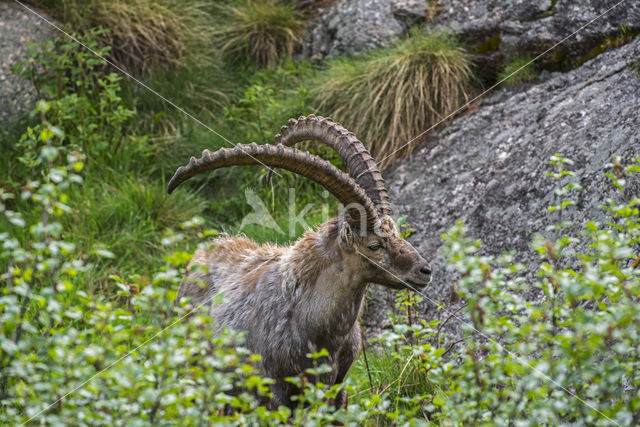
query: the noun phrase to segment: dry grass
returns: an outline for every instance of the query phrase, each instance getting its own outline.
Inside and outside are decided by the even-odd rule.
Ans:
[[[330,7],[339,2],[341,0],[296,0],[296,4],[295,8],[307,19],[313,19],[319,17],[325,11]]]
[[[98,39],[101,44],[111,46],[111,57],[116,63],[137,74],[147,73],[154,69],[183,65],[187,54],[193,62],[193,55],[199,55],[198,62],[206,61],[211,42],[210,30],[206,25],[208,16],[204,9],[208,4],[199,1],[171,0],[63,0],[62,5],[48,0],[41,0],[35,2],[46,7],[76,31],[81,32],[93,27],[98,27],[109,30]]]
[[[403,40],[394,48],[376,51],[358,59],[338,59],[330,62],[328,68],[320,73],[312,91],[320,111],[345,125],[349,129],[355,132],[384,168],[396,159],[405,156],[425,140],[421,138],[406,145],[409,141],[466,102],[469,94],[469,82],[472,76],[468,55],[451,36],[439,33],[427,34],[414,30],[407,39]]]
[[[220,5],[219,9],[222,15],[221,24],[212,32],[220,48],[230,59],[238,61],[247,58],[257,65],[264,68],[271,68],[281,64],[284,59],[292,55],[301,41],[304,28],[304,22],[297,12],[293,4],[282,0],[240,0],[232,5]]]

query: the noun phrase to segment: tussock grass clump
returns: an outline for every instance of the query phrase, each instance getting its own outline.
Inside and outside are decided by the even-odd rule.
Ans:
[[[538,75],[538,73],[530,62],[532,58],[528,57],[516,57],[504,65],[502,72],[499,73],[498,78],[502,86],[508,86],[520,83],[528,82],[534,80]]]
[[[328,68],[319,74],[311,93],[322,113],[333,118],[354,131],[369,149],[382,167],[386,167],[394,160],[410,153],[424,139],[418,139],[406,145],[411,140],[468,100],[470,79],[472,74],[468,55],[453,37],[442,33],[426,33],[415,30],[394,48],[375,51],[360,58],[342,58],[330,62]]]
[[[97,41],[104,45],[111,46],[110,56],[113,61],[130,71],[140,74],[147,73],[156,68],[185,65],[185,57],[199,56],[197,61],[205,61],[208,56],[205,49],[210,49],[210,30],[206,25],[208,15],[205,10],[206,4],[198,1],[170,0],[67,0],[62,8],[50,1],[42,0],[37,2],[62,19],[76,31],[84,32],[93,27],[98,27],[109,30],[99,36]]]
[[[279,0],[240,0],[232,6],[222,5],[218,8],[221,14],[221,23],[213,32],[220,48],[229,58],[236,62],[242,58],[247,58],[260,67],[267,68],[272,68],[282,63],[284,59],[292,55],[302,39],[304,24],[291,2]]]

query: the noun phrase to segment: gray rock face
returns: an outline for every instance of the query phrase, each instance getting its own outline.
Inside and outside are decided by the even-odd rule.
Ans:
[[[339,53],[358,52],[368,48],[382,46],[395,37],[403,36],[413,23],[427,21],[428,13],[437,10],[438,14],[425,26],[432,29],[445,29],[456,34],[470,46],[479,46],[481,51],[496,51],[496,46],[481,46],[491,42],[496,43],[500,57],[493,56],[492,61],[501,61],[506,57],[517,55],[537,55],[599,16],[618,3],[604,0],[544,0],[540,1],[516,0],[441,0],[436,3],[424,0],[344,0],[328,9],[310,25],[304,44],[304,53],[308,58],[319,59]],[[622,25],[631,31],[640,31],[640,2],[633,0],[625,0],[617,6],[564,43],[543,61],[545,68],[566,69],[609,36],[619,34]],[[480,57],[479,63],[488,61]]]
[[[15,64],[27,58],[27,43],[32,42],[40,42],[52,39],[54,35],[50,26],[39,18],[30,13],[17,3],[0,3],[0,128],[5,127],[29,111],[33,106],[36,96],[32,83],[12,74],[11,67]]]
[[[551,1],[532,2],[521,0],[494,0],[474,2],[466,7],[462,5],[469,3],[459,0],[449,0],[443,2],[444,10],[434,21],[434,27],[449,28],[471,44],[481,43],[492,37],[499,37],[499,51],[506,57],[521,55],[538,55],[555,44],[567,38],[550,56],[542,59],[542,64],[547,68],[565,68],[588,53],[608,36],[615,36],[622,32],[622,26],[628,31],[637,31],[640,27],[640,3],[630,0],[612,2],[603,0]],[[570,35],[585,25],[576,35]]]
[[[434,285],[426,291],[429,298],[423,305],[425,317],[436,318],[435,301],[450,302],[450,287],[455,278],[447,272],[443,257],[438,253],[442,243],[439,236],[459,220],[466,222],[471,237],[482,240],[484,253],[497,254],[515,249],[519,260],[534,270],[540,259],[531,248],[531,237],[536,231],[553,238],[544,228],[557,220],[556,214],[547,212],[546,207],[554,204],[554,190],[559,184],[544,174],[553,168],[546,163],[554,153],[560,153],[576,163],[566,169],[574,171],[583,190],[575,195],[576,206],[563,213],[563,219],[576,223],[570,233],[576,237],[588,219],[603,222],[610,220],[601,207],[608,198],[620,198],[603,175],[614,154],[621,157],[623,163],[630,164],[632,159],[640,157],[640,42],[638,38],[616,50],[607,52],[566,74],[552,73],[547,80],[526,89],[502,89],[485,98],[474,111],[457,119],[433,136],[409,158],[387,173],[385,178],[396,206],[395,217],[405,216],[415,232],[409,239],[433,265]],[[384,291],[375,290],[372,308],[365,322],[374,330],[384,325],[384,317],[389,308]],[[629,198],[640,194],[640,178],[636,175],[628,177],[626,194]],[[449,325],[455,329],[454,320]]]
[[[405,33],[411,22],[424,16],[427,5],[427,0],[344,0],[327,9],[324,14],[310,24],[303,46],[304,56],[313,60],[318,60],[330,55],[355,52],[384,45],[392,39]]]

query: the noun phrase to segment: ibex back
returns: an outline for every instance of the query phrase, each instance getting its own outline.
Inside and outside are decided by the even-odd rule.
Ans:
[[[388,196],[380,173],[369,153],[353,134],[329,119],[310,116],[290,121],[276,138],[278,145],[239,145],[232,149],[222,149],[212,153],[205,150],[201,159],[192,158],[187,166],[179,168],[169,184],[169,192],[186,179],[199,173],[227,166],[261,164],[293,171],[323,185],[345,206],[345,213],[323,224],[316,230],[309,230],[292,246],[284,247],[258,244],[244,237],[220,237],[214,243],[214,250],[197,250],[190,264],[203,267],[191,271],[180,287],[177,298],[190,297],[195,304],[207,302],[216,294],[223,294],[223,301],[211,306],[211,315],[222,325],[247,332],[246,344],[250,350],[262,356],[262,370],[275,381],[269,406],[292,405],[291,396],[298,391],[285,378],[302,374],[313,364],[306,354],[325,348],[330,355],[323,360],[333,368],[318,378],[324,383],[332,385],[343,381],[361,347],[360,317],[367,285],[374,283],[397,289],[423,290],[431,280],[431,269],[415,248],[399,236],[394,222],[389,215]],[[290,146],[302,140],[318,140],[335,149],[345,162],[349,175],[319,157],[298,150]],[[347,396],[343,391],[336,400],[336,405],[343,405]]]

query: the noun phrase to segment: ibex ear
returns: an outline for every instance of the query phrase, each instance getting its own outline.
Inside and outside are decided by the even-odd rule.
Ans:
[[[340,242],[339,242],[341,249],[347,252],[352,252],[354,249],[354,234],[350,226],[347,221],[341,221],[340,230]]]

